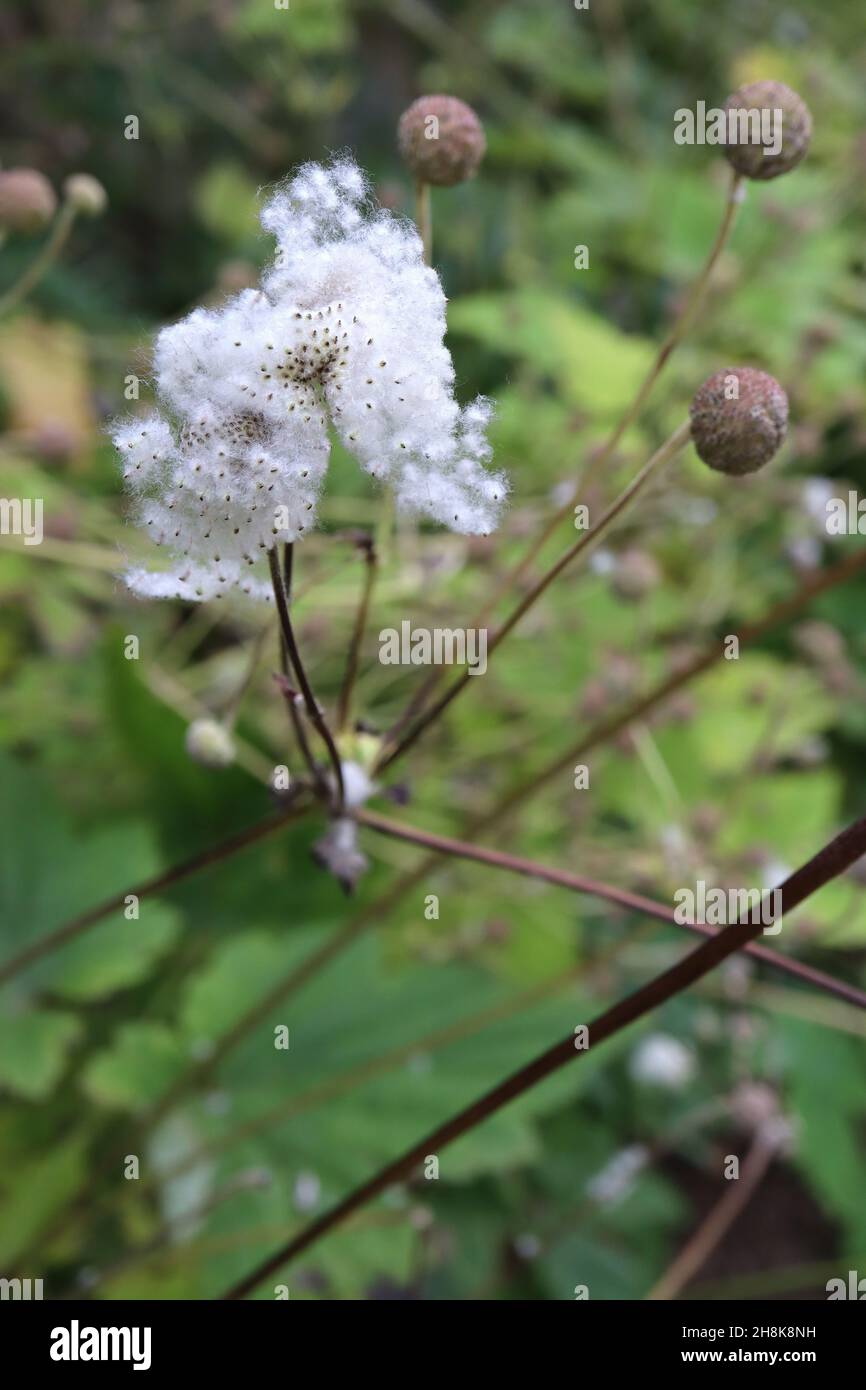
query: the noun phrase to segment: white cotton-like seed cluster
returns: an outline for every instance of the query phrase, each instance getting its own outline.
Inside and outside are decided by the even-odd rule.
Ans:
[[[635,1081],[653,1086],[675,1090],[685,1087],[695,1074],[695,1058],[691,1049],[672,1036],[661,1033],[646,1035],[632,1053],[629,1064],[630,1073]]]
[[[508,489],[504,476],[485,467],[492,453],[486,436],[492,407],[481,398],[462,409],[455,400],[453,362],[444,344],[446,300],[436,272],[425,265],[416,228],[371,205],[364,175],[345,157],[327,166],[306,164],[265,205],[261,223],[277,239],[277,253],[258,290],[244,290],[217,309],[198,309],[157,336],[154,360],[155,381],[165,414],[123,423],[114,431],[125,483],[136,499],[138,521],[176,562],[170,571],[132,570],[126,580],[142,596],[208,600],[235,586],[256,597],[270,597],[261,564],[275,543],[298,540],[312,529],[329,457],[331,428],[369,475],[393,488],[399,507],[463,533],[488,534],[495,526]]]

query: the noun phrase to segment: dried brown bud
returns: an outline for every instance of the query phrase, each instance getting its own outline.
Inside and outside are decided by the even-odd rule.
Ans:
[[[846,649],[844,639],[841,633],[829,623],[817,620],[809,620],[801,623],[794,628],[792,636],[800,652],[809,659],[822,666],[838,664],[846,659]]]
[[[756,368],[725,368],[712,376],[697,390],[690,407],[693,444],[700,458],[713,469],[736,476],[752,473],[768,462],[778,450],[785,437],[788,415],[788,401],[784,390],[772,376]]]
[[[746,1131],[753,1131],[760,1128],[779,1115],[779,1099],[772,1087],[764,1082],[742,1081],[736,1088],[731,1097],[731,1108],[734,1120]]]
[[[85,173],[70,175],[64,182],[63,189],[66,199],[80,213],[87,216],[97,216],[104,212],[108,202],[107,194],[102,184],[94,177]]]
[[[656,588],[661,578],[661,572],[655,559],[650,553],[635,547],[625,549],[618,557],[613,574],[613,589],[618,596],[626,600],[638,600]]]
[[[726,114],[737,110],[737,141],[725,144],[725,155],[736,171],[748,178],[767,181],[791,170],[806,156],[811,139],[812,121],[810,111],[800,96],[784,83],[766,80],[744,85],[727,98],[724,109]],[[778,141],[780,145],[777,152],[769,152]]]
[[[476,173],[486,150],[486,141],[482,125],[472,108],[457,98],[445,95],[431,95],[418,98],[401,116],[398,128],[398,141],[401,154],[417,181],[440,186],[451,186],[473,177]]]
[[[0,172],[0,230],[28,234],[38,232],[50,221],[56,209],[57,200],[51,185],[44,175],[36,170],[28,168],[16,168]]]

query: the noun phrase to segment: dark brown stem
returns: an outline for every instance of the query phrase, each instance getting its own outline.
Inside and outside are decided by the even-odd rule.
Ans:
[[[293,804],[233,835],[150,879],[130,887],[82,913],[33,943],[0,966],[0,986],[22,970],[76,938],[114,911],[123,908],[128,897],[151,897],[181,882],[210,865],[223,861],[250,845],[266,838],[306,812],[307,805]]]
[[[583,753],[613,737],[634,721],[647,715],[688,682],[719,662],[724,654],[724,642],[716,641],[694,659],[651,689],[648,694],[612,717],[595,725],[562,755],[508,793],[490,812],[473,820],[467,828],[471,834],[496,824],[525,799],[532,795]],[[801,610],[815,597],[859,573],[866,565],[866,548],[855,551],[802,584],[793,595],[777,604],[760,619],[740,632],[740,642],[754,641]],[[421,878],[430,861],[424,860],[412,880],[413,884]],[[396,723],[392,732],[398,732],[412,708],[411,704],[405,715]]]
[[[403,894],[399,883],[364,909],[343,927],[329,936],[285,976],[280,979],[223,1033],[207,1057],[182,1074],[162,1097],[140,1119],[141,1124],[152,1130],[156,1124],[188,1091],[208,1078],[228,1054],[279,1006],[296,993],[334,959],[341,955],[366,928],[375,924]]]
[[[759,1133],[746,1156],[741,1173],[736,1181],[729,1180],[723,1197],[713,1208],[661,1278],[646,1296],[648,1300],[662,1301],[674,1298],[702,1267],[723,1239],[735,1220],[747,1206],[778,1153],[778,1145]]]
[[[427,1155],[435,1154],[547,1077],[584,1055],[588,1048],[578,1048],[576,1035],[571,1033],[426,1136],[298,1234],[227,1291],[223,1297],[228,1300],[242,1299],[262,1282],[393,1184],[406,1181]],[[665,971],[597,1017],[588,1026],[589,1045],[595,1047],[689,987],[760,933],[763,924],[746,921],[727,927]],[[827,883],[845,871],[866,852],[866,817],[844,830],[781,885],[781,915],[787,914]]]
[[[342,928],[330,935],[313,951],[242,1014],[220,1038],[213,1050],[204,1060],[196,1062],[178,1077],[165,1093],[134,1122],[140,1134],[151,1132],[167,1113],[193,1088],[206,1082],[225,1057],[284,1001],[291,997],[350,946],[368,927],[376,924],[403,896],[405,885],[401,879]],[[40,1245],[56,1239],[87,1208],[90,1198],[83,1188],[40,1236]],[[132,1140],[125,1140],[122,1147],[110,1153],[89,1175],[89,1184],[116,1170]]]
[[[411,826],[406,826],[373,812],[358,811],[355,817],[358,822],[382,834],[430,849],[435,853],[481,863],[609,901],[630,911],[642,914],[706,937],[715,937],[718,931],[704,923],[685,923],[678,920],[673,909],[652,899],[585,876],[500,851],[443,836]],[[770,949],[755,945],[744,947],[746,953],[758,961],[866,1011],[866,992],[793,959],[785,957]]]
[[[644,1150],[644,1161],[640,1171],[645,1174],[650,1166],[675,1153],[684,1139],[730,1115],[730,1101],[728,1097],[716,1097],[697,1106],[668,1128],[664,1133],[641,1145]],[[557,1212],[553,1220],[540,1227],[534,1222],[534,1232],[540,1244],[540,1253],[546,1254],[564,1239],[578,1231],[585,1222],[606,1205],[604,1198],[587,1191],[571,1209]],[[488,1279],[480,1291],[472,1295],[474,1301],[489,1301],[495,1295],[500,1297],[515,1275],[513,1267]]]
[[[686,420],[655,453],[595,524],[588,529],[536,582],[516,605],[488,643],[487,652],[488,659],[526,613],[542,596],[561,573],[580,555],[594,546],[607,529],[637,495],[660,467],[681,451],[690,437],[690,423]],[[376,764],[376,771],[382,771],[401,757],[442,714],[472,679],[472,672],[468,667],[391,750],[384,752]]]
[[[312,777],[313,784],[322,800],[327,800],[328,788],[322,769],[315,759],[307,737],[304,722],[297,708],[298,696],[288,677],[288,660],[284,642],[281,636],[281,673],[274,673],[274,679],[284,699],[295,738],[302,757]]]
[[[327,785],[321,768],[314,757],[306,733],[304,722],[297,707],[296,694],[289,681],[289,659],[281,623],[279,645],[281,674],[284,679],[277,682],[284,698],[289,719],[298,748],[321,798],[327,799]],[[286,545],[284,557],[284,585],[287,605],[291,603],[292,589],[293,547]]]
[[[159,1114],[165,1113],[188,1089],[211,1072],[215,1062],[221,1060],[271,1012],[323,970],[369,928],[382,922],[399,902],[437,865],[438,851],[423,858],[341,929],[316,949],[239,1018],[220,1041],[214,1054],[180,1078],[170,1094],[159,1103]],[[638,717],[642,717],[682,685],[722,658],[724,643],[714,643],[696,661],[612,719],[593,726],[581,741],[581,752],[604,743]],[[809,600],[866,567],[866,547],[800,587],[796,594],[778,605],[741,634],[741,643],[753,640],[805,607]],[[531,780],[515,793],[508,794],[485,817],[477,818],[468,831],[473,834],[498,823],[517,805],[532,796],[552,774],[553,769],[546,769],[543,777]],[[573,748],[563,763],[567,764],[576,756]],[[557,760],[555,771],[560,770],[564,760]]]
[[[581,496],[585,496],[591,483],[610,460],[626,432],[637,419],[671,356],[682,341],[700,310],[716,267],[730,238],[742,198],[743,178],[732,171],[722,219],[706,260],[688,295],[685,305],[660,347],[634,398],[601,449],[593,455],[575,491],[549,520],[515,566],[511,568],[481,610],[469,623],[469,627],[482,627],[502,596],[520,583],[543,548],[569,516]],[[387,745],[392,748],[399,735],[425,704],[442,677],[442,670],[433,669],[388,733]]]
[[[472,823],[472,832],[486,829],[503,819],[508,813],[591,750],[613,739],[631,724],[647,716],[688,683],[724,659],[726,647],[724,639],[715,639],[707,648],[654,686],[645,694],[621,710],[591,726],[569,749],[506,794],[491,813]],[[772,629],[784,623],[822,593],[854,576],[866,567],[866,548],[854,551],[838,563],[804,582],[794,594],[776,605],[759,619],[741,628],[738,634],[740,645],[754,643]]]
[[[378,925],[437,864],[438,852],[425,856],[347,924],[313,952],[240,1017],[218,1045],[215,1056],[187,1071],[142,1121],[152,1123],[210,1072],[215,1060],[221,1060],[266,1017],[271,1010],[298,991],[352,945],[369,927]],[[465,829],[472,835],[499,823],[518,806],[530,798],[554,775],[575,758],[578,752],[601,744],[661,704],[670,694],[723,658],[724,644],[714,641],[698,658],[611,719],[597,723],[567,755],[503,798],[484,817],[476,817]],[[802,585],[794,593],[740,633],[741,643],[755,640],[801,611],[812,599],[854,576],[866,567],[866,549],[857,550]],[[85,915],[90,924],[116,908],[133,889],[126,889],[123,894]],[[190,862],[188,873],[222,856],[222,845]],[[270,832],[270,823],[263,823],[245,833],[255,840]],[[16,970],[29,963],[29,952],[19,965],[9,962]],[[61,945],[72,923],[59,930]],[[179,875],[185,878],[187,866],[180,866]],[[249,840],[238,837],[240,849]],[[39,956],[53,948],[49,943]]]
[[[723,659],[724,642],[714,641],[704,652],[619,713],[592,726],[570,750],[503,797],[491,811],[471,822],[467,833],[479,833],[496,825],[584,752],[604,744],[636,720],[644,717],[679,689]],[[144,884],[126,888],[122,893],[76,918],[0,967],[0,985],[35,959],[39,959],[123,905],[127,894],[150,895],[265,837],[308,808],[301,805],[255,825]],[[369,926],[379,922],[436,865],[436,854],[423,859],[385,892],[275,987],[273,994],[240,1019],[233,1030],[241,1038],[269,1008],[272,996],[278,1003],[327,964]],[[806,607],[811,600],[866,568],[866,548],[857,550],[800,586],[793,595],[779,603],[761,618],[740,631],[740,643],[753,642]]]
[[[141,1122],[151,1129],[191,1088],[205,1080],[228,1054],[282,1003],[292,996],[346,949],[366,928],[379,920],[383,911],[388,911],[388,894],[383,901],[379,899],[339,930],[330,935],[286,976],[282,977],[259,999],[235,1021],[231,1028],[221,1035],[216,1045],[206,1058],[184,1073],[143,1117]]]
[[[338,732],[342,732],[349,723],[352,696],[360,663],[360,655],[367,623],[372,593],[377,573],[377,555],[372,537],[367,537],[362,546],[364,555],[365,571],[360,600],[358,606],[347,660],[345,673],[338,704],[337,723]]]
[[[139,1181],[136,1191],[139,1196],[179,1177],[200,1165],[202,1161],[218,1155],[290,1118],[294,1118],[321,1103],[347,1093],[354,1087],[392,1070],[400,1064],[421,1053],[433,1053],[448,1045],[474,1035],[483,1027],[496,1023],[562,991],[571,983],[607,967],[627,943],[618,940],[587,962],[539,982],[517,996],[495,1004],[445,1027],[427,1033],[377,1056],[359,1063],[343,1072],[257,1114],[233,1130],[186,1153],[179,1162]]]
[[[286,592],[276,549],[272,549],[268,556],[275,599],[280,620],[281,628],[291,668],[298,683],[308,717],[318,732],[327,749],[334,776],[337,805],[341,808],[344,802],[344,792],[341,761],[330,731],[310,685],[299,651],[292,626]],[[287,546],[286,566],[290,568],[291,562],[289,554],[291,547]],[[287,567],[287,574],[291,575],[291,570]]]
[[[76,1298],[90,1298],[101,1296],[103,1289],[111,1280],[142,1263],[146,1264],[154,1257],[167,1251],[177,1254],[178,1222],[170,1219],[159,1227],[156,1233],[141,1247],[128,1251],[99,1272],[96,1288],[87,1295],[75,1290]],[[248,1174],[242,1172],[226,1182],[202,1202],[184,1213],[182,1220],[183,1224],[194,1230],[210,1215],[228,1201],[254,1188],[256,1184],[254,1171]]]

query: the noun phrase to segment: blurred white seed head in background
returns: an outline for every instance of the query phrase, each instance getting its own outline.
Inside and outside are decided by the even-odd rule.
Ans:
[[[630,1073],[634,1080],[640,1083],[674,1090],[681,1089],[691,1080],[695,1070],[695,1059],[692,1050],[670,1034],[654,1033],[643,1038],[632,1053],[629,1064]]]

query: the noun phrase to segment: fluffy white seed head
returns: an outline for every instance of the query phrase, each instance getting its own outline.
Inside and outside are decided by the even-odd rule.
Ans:
[[[133,570],[126,579],[140,595],[209,600],[236,586],[257,597],[269,597],[261,562],[275,543],[302,539],[312,528],[329,457],[331,428],[370,476],[391,486],[401,507],[460,532],[485,534],[493,530],[507,492],[505,476],[488,470],[490,404],[480,399],[463,409],[454,401],[454,368],[444,343],[446,302],[438,276],[425,264],[416,228],[371,205],[364,176],[351,159],[338,159],[328,166],[307,164],[265,204],[261,223],[277,239],[277,253],[258,290],[244,290],[217,309],[200,308],[158,335],[154,357],[155,381],[167,415],[120,425],[114,434],[128,488],[137,499],[137,520],[175,561],[169,571]]]

